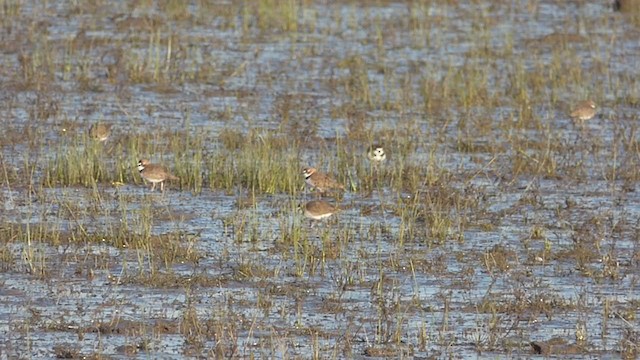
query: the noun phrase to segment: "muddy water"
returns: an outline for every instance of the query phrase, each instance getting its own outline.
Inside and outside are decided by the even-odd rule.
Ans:
[[[178,260],[165,265],[148,250],[135,250],[112,241],[55,241],[26,233],[3,240],[0,297],[0,353],[3,358],[49,358],[58,355],[158,358],[199,357],[351,358],[364,357],[535,357],[531,343],[563,342],[546,353],[616,358],[638,345],[638,199],[632,169],[613,179],[611,169],[637,165],[635,110],[637,68],[629,65],[638,55],[637,29],[622,14],[614,13],[606,4],[557,1],[461,4],[382,2],[376,4],[305,2],[296,12],[298,31],[286,31],[265,12],[260,19],[238,4],[189,5],[187,20],[156,4],[25,2],[6,7],[2,59],[3,163],[2,224],[40,225],[65,234],[82,228],[88,234],[107,234],[122,227],[133,233],[180,234],[176,242],[199,253],[197,261]],[[276,109],[284,94],[298,99],[288,116],[316,133],[302,140],[323,142],[301,147],[300,164],[335,164],[336,138],[349,138],[353,121],[337,111],[346,107],[366,114],[365,130],[384,135],[389,144],[413,143],[407,156],[391,153],[375,192],[347,192],[336,220],[312,226],[292,209],[312,194],[252,194],[251,189],[189,191],[171,183],[166,194],[152,193],[135,176],[135,159],[142,154],[170,164],[191,159],[174,159],[166,133],[206,134],[205,153],[219,151],[218,135],[225,129],[282,131],[286,121]],[[125,158],[131,167],[123,183],[43,187],[44,163],[70,148],[90,146],[79,140],[90,124],[99,121],[115,125],[101,157],[112,169]],[[543,71],[554,63],[553,48],[562,47],[585,68],[582,82],[556,89],[550,83],[524,108],[511,97],[513,58],[521,58],[527,72]],[[470,64],[494,64],[486,77],[488,95],[501,100],[499,104],[475,104],[469,109],[459,100],[437,111],[425,108],[426,97],[448,91],[443,87]],[[517,145],[516,138],[544,144],[550,134],[569,151],[554,157],[559,176],[514,175],[518,156],[536,163],[539,152]],[[412,189],[392,188],[394,161],[425,169],[432,160],[451,177],[449,182]],[[578,127],[566,116],[568,104],[590,95],[602,106],[596,120]],[[168,32],[173,35],[173,61],[168,82],[153,81],[155,60],[165,65]],[[435,209],[424,206],[441,188],[469,204]],[[365,91],[354,75],[363,70],[371,100],[403,105],[368,107],[356,97]],[[121,147],[127,137],[141,137],[152,155]],[[23,74],[39,63],[31,77],[49,76],[43,88],[23,84]],[[517,128],[524,111],[535,112],[538,126]],[[441,239],[428,228],[438,217],[448,221]],[[464,152],[459,145],[461,131],[473,145],[486,151]],[[37,57],[47,49],[54,56],[20,65],[21,56]],[[283,241],[294,229],[302,229],[302,243]],[[573,349],[579,327],[586,327],[586,340]],[[424,79],[440,85],[423,93]],[[416,214],[412,221],[402,218],[403,212]],[[75,46],[73,56],[65,56],[65,49]],[[143,68],[139,79],[132,80],[138,68]],[[164,34],[158,47],[156,31]],[[119,50],[127,54],[118,64]]]

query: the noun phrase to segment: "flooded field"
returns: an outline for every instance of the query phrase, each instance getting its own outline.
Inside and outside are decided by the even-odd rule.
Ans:
[[[1,2],[0,209],[0,358],[320,358],[527,358],[532,357],[637,358],[640,353],[640,167],[639,117],[640,97],[640,5],[636,2],[515,0],[511,1],[322,1],[300,0],[224,1],[8,1]],[[306,186],[302,168],[313,167],[335,181]],[[308,202],[319,199],[338,209],[309,220]],[[368,150],[379,145],[387,159],[378,162]]]

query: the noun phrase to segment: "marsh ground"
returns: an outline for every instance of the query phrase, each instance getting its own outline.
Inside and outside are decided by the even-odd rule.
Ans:
[[[612,358],[638,357],[640,291],[638,134],[640,17],[625,5],[617,13],[605,2],[571,1],[335,1],[92,1],[2,1],[0,9],[1,40],[0,215],[0,355],[4,358],[66,357],[107,358],[206,358],[435,358],[561,356]],[[343,209],[334,219],[311,227],[296,208],[317,194],[304,190],[301,167],[311,165],[336,177],[348,190],[330,199]],[[165,194],[151,193],[134,168],[141,157],[167,165],[181,180],[169,183]],[[600,106],[597,117],[581,124],[568,118],[573,104],[589,97]],[[373,143],[384,144],[389,159],[379,168],[369,165],[364,152]],[[110,138],[102,143],[93,141],[86,131],[97,122],[113,125]]]

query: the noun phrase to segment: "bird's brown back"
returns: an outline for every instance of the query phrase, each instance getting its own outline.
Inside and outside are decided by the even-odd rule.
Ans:
[[[333,206],[327,202],[322,200],[313,200],[304,205],[308,212],[315,214],[324,214],[337,212],[338,208]]]
[[[336,188],[344,190],[344,186],[329,176],[318,172],[314,172],[310,177],[311,181],[315,183],[317,187],[322,188]]]
[[[178,178],[169,172],[167,168],[161,165],[155,164],[145,164],[143,170],[141,174],[148,179],[161,181],[164,180],[178,180]]]

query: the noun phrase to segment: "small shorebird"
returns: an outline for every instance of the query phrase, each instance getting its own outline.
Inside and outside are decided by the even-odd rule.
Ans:
[[[148,159],[143,159],[139,161],[137,167],[139,172],[143,179],[152,183],[151,191],[154,191],[156,183],[160,183],[161,191],[164,192],[164,180],[178,180],[179,178],[171,174],[168,169],[161,165],[151,164]]]
[[[368,149],[367,153],[367,157],[372,163],[377,164],[381,163],[386,160],[386,154],[383,147],[380,145],[373,145]]]
[[[106,141],[110,135],[111,131],[112,124],[104,125],[106,124],[99,123],[95,123],[97,124],[92,124],[90,128],[89,129],[89,136],[93,139],[97,141],[102,142]]]
[[[321,200],[312,200],[303,205],[300,206],[303,211],[304,216],[310,219],[315,220],[321,220],[330,217],[340,210],[339,209],[325,201]]]
[[[570,113],[570,117],[577,120],[584,121],[592,119],[597,113],[597,105],[593,101],[589,100],[578,102]]]
[[[303,169],[303,174],[305,178],[305,182],[311,187],[317,189],[320,193],[324,193],[328,190],[336,189],[345,190],[344,186],[332,178],[327,175],[318,172],[315,168],[311,167],[307,167]]]

